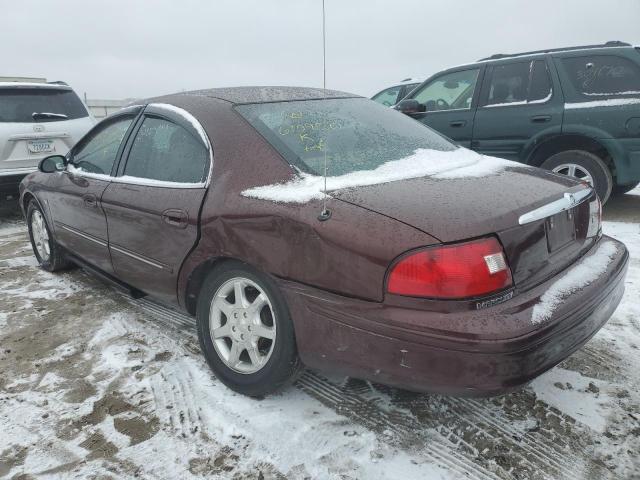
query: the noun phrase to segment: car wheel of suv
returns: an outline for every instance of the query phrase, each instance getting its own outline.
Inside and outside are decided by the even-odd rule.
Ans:
[[[616,185],[614,186],[612,191],[612,195],[621,195],[626,193],[634,189],[639,185],[640,185],[640,182],[630,183],[632,184],[622,185]]]
[[[613,186],[613,179],[610,171],[603,161],[598,157],[592,153],[580,150],[571,150],[558,153],[552,156],[542,163],[541,167],[552,171],[558,173],[574,177],[587,182],[594,187],[603,204],[607,201],[611,193]]]
[[[35,201],[31,201],[27,208],[27,222],[30,239],[34,253],[41,267],[46,271],[53,272],[68,268],[71,264],[60,247],[52,237],[44,215],[42,211]]]
[[[218,378],[231,389],[246,395],[259,397],[272,393],[295,379],[302,367],[297,352],[293,326],[284,298],[273,280],[240,262],[228,261],[212,271],[206,279],[199,295],[196,313],[200,345],[208,363]]]

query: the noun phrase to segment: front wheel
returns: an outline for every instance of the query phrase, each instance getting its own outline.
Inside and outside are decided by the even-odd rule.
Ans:
[[[27,208],[27,222],[30,239],[34,253],[41,267],[46,271],[53,272],[61,270],[70,267],[71,265],[61,248],[52,237],[51,232],[48,226],[43,212],[35,201],[31,201]]]
[[[596,191],[603,205],[608,200],[611,194],[613,186],[613,179],[610,171],[604,162],[597,156],[589,152],[578,150],[570,150],[555,154],[543,162],[541,167],[552,171],[558,173],[574,177],[579,180],[585,181],[591,185]]]
[[[276,391],[293,380],[302,367],[297,354],[293,325],[284,298],[273,280],[240,262],[229,261],[214,269],[205,280],[199,296],[196,315],[201,348],[209,365],[219,379],[230,388],[245,395],[260,397]]]

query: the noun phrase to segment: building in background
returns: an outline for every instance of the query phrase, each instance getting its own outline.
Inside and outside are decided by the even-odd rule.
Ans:
[[[94,117],[98,120],[100,120],[111,114],[116,112],[122,108],[134,102],[134,99],[115,100],[99,99],[87,99],[85,94],[85,103]]]

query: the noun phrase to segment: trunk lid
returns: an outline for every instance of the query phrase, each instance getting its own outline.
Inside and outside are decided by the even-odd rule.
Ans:
[[[594,238],[586,237],[591,217],[590,202],[595,200],[595,192],[572,208],[520,225],[520,217],[534,210],[564,198],[565,193],[572,194],[585,191],[585,186],[569,178],[525,166],[509,168],[498,175],[485,176],[481,179],[468,177],[442,179],[424,177],[330,192],[332,197],[390,217],[419,229],[445,243],[460,241],[493,234],[497,235],[504,247],[516,286],[525,289],[535,286],[570,265],[593,244]]]

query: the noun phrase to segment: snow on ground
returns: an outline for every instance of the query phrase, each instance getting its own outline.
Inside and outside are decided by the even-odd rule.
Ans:
[[[491,479],[640,478],[640,196],[640,189],[605,206],[604,232],[626,243],[632,256],[624,299],[609,323],[581,350],[519,392],[490,399],[459,399],[435,395],[416,394],[353,379],[333,378],[307,371],[293,387],[260,401],[232,393],[213,376],[200,355],[192,319],[148,300],[131,300],[77,269],[54,276],[36,268],[24,228],[18,221],[0,224],[0,478],[119,478],[167,479],[212,478],[255,479],[285,478],[338,479]]]

